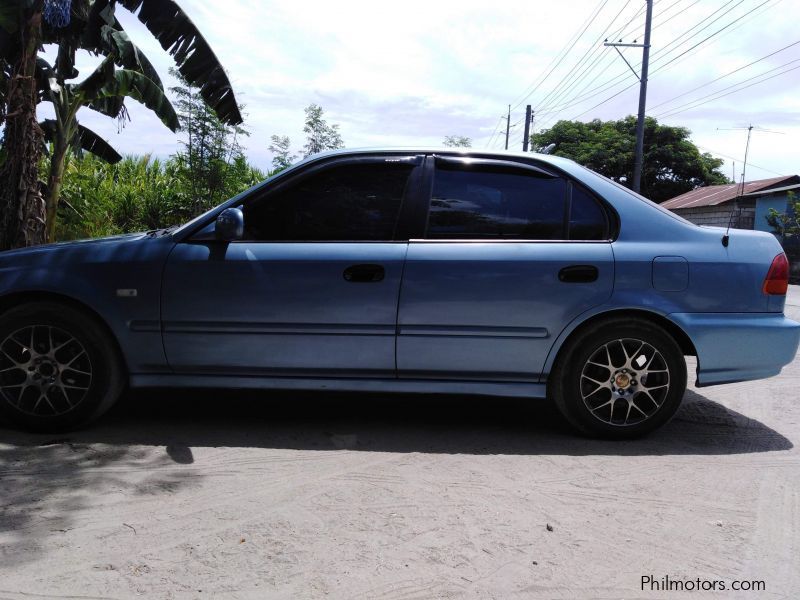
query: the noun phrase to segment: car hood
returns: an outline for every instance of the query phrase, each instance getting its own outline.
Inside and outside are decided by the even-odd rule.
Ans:
[[[143,232],[91,239],[61,242],[28,247],[0,252],[0,266],[5,267],[12,266],[16,267],[42,263],[50,263],[56,258],[60,263],[65,259],[78,262],[91,262],[102,261],[121,252],[130,256],[143,251],[145,247],[159,239]]]

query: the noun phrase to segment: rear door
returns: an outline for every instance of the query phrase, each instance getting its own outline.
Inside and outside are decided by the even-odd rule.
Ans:
[[[426,160],[427,185],[431,192],[423,238],[410,240],[399,303],[397,353],[398,375],[407,378],[450,378],[501,381],[537,381],[555,338],[574,317],[606,300],[612,293],[614,260],[609,240],[612,220],[606,208],[586,189],[558,174],[528,163],[455,157],[438,157]]]

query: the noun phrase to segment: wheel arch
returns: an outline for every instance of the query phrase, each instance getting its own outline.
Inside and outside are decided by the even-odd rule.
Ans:
[[[105,319],[95,310],[85,303],[70,296],[51,291],[19,291],[0,296],[0,316],[9,310],[26,303],[35,302],[51,302],[68,306],[82,313],[96,323],[110,339],[117,355],[117,359],[126,374],[128,370],[127,362],[118,339],[113,330]]]
[[[554,345],[546,362],[543,377],[547,378],[555,365],[572,339],[587,329],[610,319],[623,317],[628,318],[634,317],[646,320],[659,327],[672,337],[679,346],[684,356],[697,356],[697,352],[694,344],[689,336],[681,327],[664,315],[653,311],[637,308],[621,308],[601,312],[590,315],[581,321],[568,326],[561,334]]]

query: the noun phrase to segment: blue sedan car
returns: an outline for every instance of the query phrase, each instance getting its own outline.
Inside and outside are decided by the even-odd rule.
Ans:
[[[774,236],[759,232],[697,227],[631,191],[568,160],[550,156],[505,153],[379,149],[328,153],[311,157],[178,228],[10,251],[0,254],[0,412],[15,425],[34,430],[61,430],[81,426],[104,413],[127,387],[218,387],[393,392],[434,392],[550,398],[574,426],[584,434],[620,438],[641,435],[669,421],[681,402],[687,382],[685,355],[697,356],[697,384],[702,386],[774,376],[795,357],[800,326],[783,315],[788,278],[788,262]]]

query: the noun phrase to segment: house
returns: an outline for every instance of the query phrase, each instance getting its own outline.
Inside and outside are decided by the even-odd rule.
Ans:
[[[734,200],[738,197],[737,205],[740,210],[738,220],[735,215],[730,225],[736,228],[772,231],[765,218],[772,207],[781,212],[786,212],[790,192],[800,193],[800,176],[792,175],[745,182],[743,193],[741,184],[730,184],[700,187],[664,202],[660,205],[696,224],[726,227],[729,222],[734,204]]]

